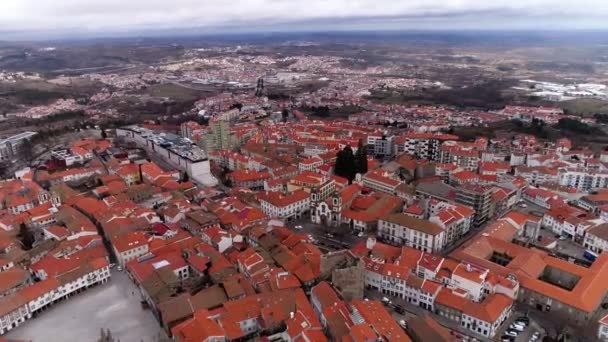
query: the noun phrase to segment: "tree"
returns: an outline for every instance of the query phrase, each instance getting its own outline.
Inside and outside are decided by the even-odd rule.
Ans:
[[[25,223],[22,222],[20,226],[20,230],[18,235],[25,249],[27,250],[31,249],[35,241],[35,237],[31,230],[27,227]]]
[[[360,139],[358,143],[358,148],[355,157],[355,163],[356,173],[364,174],[367,173],[368,169],[367,150],[367,146],[365,145],[364,144],[362,139]]]
[[[346,178],[350,183],[354,179],[357,172],[356,169],[355,156],[353,155],[352,148],[347,145],[342,151],[338,152],[335,166],[334,171],[336,175]]]
[[[33,144],[32,140],[22,144],[20,148],[21,155],[22,157],[28,164],[33,160],[34,156]]]

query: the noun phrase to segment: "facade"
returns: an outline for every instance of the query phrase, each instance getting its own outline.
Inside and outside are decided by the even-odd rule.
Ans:
[[[149,253],[149,245],[145,232],[131,232],[112,242],[112,244],[115,255],[119,264],[124,267],[129,261],[134,260]]]
[[[258,198],[260,202],[262,211],[270,217],[280,218],[289,221],[297,219],[303,216],[310,208],[310,194],[303,190],[298,190],[292,193],[284,194],[280,192],[267,191],[259,194]]]
[[[28,142],[28,141],[38,133],[35,132],[24,132],[7,138],[0,141],[0,160],[9,160],[15,157],[19,154],[24,143]]]
[[[582,168],[578,169],[574,168],[560,168],[559,181],[559,185],[575,188],[580,191],[588,191],[592,189],[603,188],[608,188],[608,170],[604,169],[592,169]]]
[[[209,160],[206,153],[202,150],[188,141],[176,135],[160,133],[144,128],[136,126],[128,126],[116,129],[117,137],[134,143],[159,157],[179,170],[187,173],[191,180],[202,184],[206,186],[215,186],[218,182],[211,174]]]
[[[425,252],[438,252],[442,250],[445,244],[445,232],[440,226],[427,220],[420,219],[406,214],[391,214],[379,220],[378,227],[378,237],[383,240],[393,244],[406,246],[415,248]]]
[[[492,216],[492,188],[487,186],[483,186],[471,184],[467,184],[456,189],[456,202],[472,208],[474,209],[475,213],[473,221],[474,226],[478,227],[488,221]]]
[[[602,223],[591,228],[587,230],[584,239],[583,243],[584,247],[598,254],[602,253],[604,251],[608,250],[608,223]]]
[[[379,191],[394,195],[397,193],[397,189],[401,183],[401,182],[395,179],[388,177],[387,173],[380,169],[375,171],[369,172],[363,176],[362,181],[363,185],[377,191]]]

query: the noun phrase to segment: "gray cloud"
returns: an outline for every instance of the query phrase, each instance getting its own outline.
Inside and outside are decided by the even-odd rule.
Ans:
[[[229,0],[5,0],[0,0],[0,32],[22,32],[35,31],[85,33],[123,33],[131,31],[196,28],[203,31],[223,30],[252,31],[268,29],[285,30],[361,29],[460,28],[608,28],[608,1],[602,0],[486,0]]]

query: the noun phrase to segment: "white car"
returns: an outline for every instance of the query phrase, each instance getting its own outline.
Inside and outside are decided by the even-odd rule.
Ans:
[[[517,332],[512,330],[509,330],[505,332],[505,335],[515,337],[519,336],[518,335],[518,333]]]
[[[508,327],[511,329],[521,332],[523,332],[524,328],[523,326],[515,324],[512,324]]]
[[[385,297],[382,298],[382,303],[386,304],[390,304],[391,302],[389,298]]]
[[[404,320],[400,320],[399,323],[400,326],[405,329],[407,328],[407,322]]]
[[[304,228],[300,225],[296,225],[295,228],[295,229],[300,230]]]
[[[359,232],[357,236],[359,237],[363,237],[364,236],[364,232]]]

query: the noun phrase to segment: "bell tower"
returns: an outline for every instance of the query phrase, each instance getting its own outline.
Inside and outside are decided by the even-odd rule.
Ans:
[[[337,191],[332,195],[332,199],[331,222],[332,226],[339,226],[341,223],[342,200],[341,196]]]

